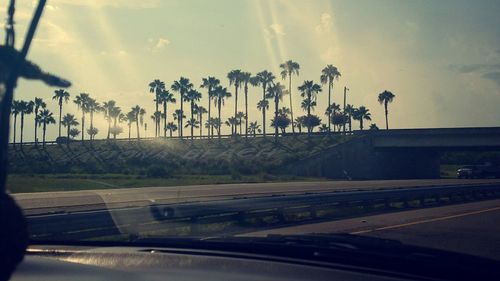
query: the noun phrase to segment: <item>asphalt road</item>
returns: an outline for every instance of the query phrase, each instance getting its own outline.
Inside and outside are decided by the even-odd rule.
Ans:
[[[295,234],[318,233],[347,233],[399,240],[403,243],[464,253],[500,260],[500,204],[500,200],[489,200],[471,203],[398,212],[333,221],[300,225],[291,227],[286,227],[244,234],[244,236],[264,236],[270,234]]]
[[[328,192],[356,191],[386,189],[455,185],[460,184],[500,183],[500,180],[490,179],[476,180],[439,179],[437,180],[400,180],[378,181],[338,181],[304,182],[261,183],[241,184],[202,185],[192,186],[131,188],[84,191],[29,193],[12,194],[23,209],[27,215],[45,214],[63,212],[70,212],[129,207],[140,207],[155,204],[167,204],[193,202],[201,202],[219,200],[284,195],[295,195]]]

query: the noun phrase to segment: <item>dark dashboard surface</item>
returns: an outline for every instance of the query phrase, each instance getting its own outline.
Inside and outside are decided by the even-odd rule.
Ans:
[[[29,249],[28,253],[11,280],[15,281],[28,280],[49,280],[53,281],[64,280],[118,280],[122,281],[131,280],[376,280],[404,280],[386,276],[360,269],[350,268],[330,268],[319,266],[304,265],[297,262],[273,261],[264,257],[251,256],[245,257],[232,257],[210,252],[200,253],[178,252],[169,250],[145,248],[123,247],[95,248],[77,248],[66,249],[51,247],[38,247]]]

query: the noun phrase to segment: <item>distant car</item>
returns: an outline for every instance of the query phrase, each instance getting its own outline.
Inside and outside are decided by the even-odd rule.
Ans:
[[[498,167],[491,165],[467,165],[457,170],[457,177],[460,178],[465,178],[469,179],[476,178],[480,178],[493,177],[500,178],[500,167]]]

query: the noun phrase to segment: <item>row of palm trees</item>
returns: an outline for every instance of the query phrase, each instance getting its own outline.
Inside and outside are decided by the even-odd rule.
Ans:
[[[346,131],[346,126],[350,132],[353,119],[359,121],[360,129],[364,130],[364,121],[371,121],[371,113],[364,105],[357,108],[344,102],[342,110],[339,104],[332,101],[334,83],[341,77],[340,71],[334,65],[328,65],[321,71],[320,80],[321,85],[311,80],[304,81],[297,89],[302,98],[301,107],[305,115],[294,118],[292,99],[292,77],[299,75],[300,65],[296,62],[289,60],[280,65],[282,79],[288,81],[288,88],[276,81],[274,74],[266,70],[260,72],[255,75],[241,70],[232,70],[227,75],[229,86],[234,88],[234,114],[223,123],[221,116],[221,111],[227,99],[233,96],[226,87],[222,87],[220,79],[210,76],[202,79],[200,88],[207,90],[208,108],[201,106],[202,93],[196,89],[188,78],[181,77],[169,87],[162,81],[157,79],[149,83],[149,91],[154,95],[155,111],[151,116],[155,129],[155,137],[172,135],[177,130],[180,138],[184,137],[184,128],[190,128],[190,137],[194,137],[194,129],[199,128],[199,136],[203,135],[203,124],[207,131],[207,136],[211,138],[216,134],[220,139],[222,125],[230,126],[232,135],[254,136],[258,133],[266,134],[266,113],[269,109],[270,102],[274,103],[274,115],[271,121],[276,141],[280,132],[284,134],[291,125],[292,135],[305,129],[309,136],[318,125],[321,132]],[[94,114],[102,113],[108,125],[107,132],[107,140],[122,133],[121,123],[126,123],[128,127],[128,137],[131,138],[131,127],[135,123],[137,139],[140,139],[140,129],[147,133],[147,125],[144,121],[145,109],[137,105],[131,108],[129,112],[123,112],[112,99],[101,104],[86,93],[80,93],[73,101],[81,112],[80,123],[73,114],[63,115],[63,105],[69,101],[70,95],[66,90],[56,90],[52,99],[57,101],[59,109],[58,136],[61,137],[61,126],[67,127],[66,138],[74,138],[81,134],[81,141],[85,139],[85,128],[86,116],[90,117],[90,127],[86,131],[92,141],[99,130],[94,126]],[[55,123],[51,113],[42,99],[36,97],[34,101],[14,101],[12,112],[14,119],[14,144],[16,140],[15,130],[18,114],[21,119],[21,144],[23,140],[24,117],[28,114],[35,113],[35,143],[38,144],[37,127],[43,127],[43,141],[45,145],[45,133],[47,125]],[[262,88],[262,99],[257,102],[257,109],[262,112],[262,128],[256,121],[249,122],[248,105],[249,86]],[[326,108],[327,123],[321,126],[321,119],[312,113],[317,105],[317,95],[323,91],[322,85],[328,85],[328,104]],[[395,95],[387,90],[378,95],[378,101],[385,107],[386,129],[388,129],[388,104],[394,100]],[[169,120],[168,106],[179,101],[181,106],[173,111],[172,116],[175,122]],[[243,112],[238,109],[239,90],[243,90],[245,107]],[[289,96],[289,107],[281,106],[285,95]],[[189,107],[189,118],[187,119],[184,107],[186,101]],[[212,107],[217,110],[217,117],[213,117]],[[209,114],[204,125],[203,114]],[[376,125],[372,124],[371,129],[376,129]],[[81,125],[81,130],[77,129],[77,125]],[[244,132],[242,128],[243,122],[245,126]]]

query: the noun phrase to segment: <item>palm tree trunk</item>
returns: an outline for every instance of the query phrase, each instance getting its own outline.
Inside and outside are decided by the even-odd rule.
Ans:
[[[292,133],[295,134],[294,118],[293,115],[292,96],[291,87],[291,79],[292,81],[291,73],[289,73],[289,86],[290,110],[292,126]]]
[[[46,132],[46,123],[43,123],[43,147],[45,147]]]
[[[111,121],[111,118],[109,114],[108,115],[108,125],[107,138],[109,141],[110,137]]]
[[[35,145],[38,145],[37,132],[38,122],[37,118],[38,112],[38,110],[35,110],[35,121],[34,136]]]
[[[117,121],[117,117],[115,117],[114,120],[114,126],[115,130],[114,128],[115,132],[113,134],[113,139],[116,140],[116,131]]]
[[[360,129],[362,132],[363,128],[363,117],[361,117],[360,120]]]
[[[235,86],[235,108],[234,115],[235,121],[237,120],[237,116],[238,100],[238,87],[236,83]],[[237,131],[236,126],[232,126],[234,127],[234,135],[238,134],[237,133]]]
[[[221,101],[219,97],[218,104],[218,115],[219,123],[220,123],[221,123]],[[218,136],[219,141],[221,138],[221,130],[220,126],[221,124],[219,124],[218,130],[217,129]]]
[[[81,140],[84,141],[84,137],[85,133],[84,131],[85,125],[84,127],[85,121],[85,114],[82,110],[82,123]]]
[[[387,102],[384,103],[385,111],[386,126],[386,130],[390,129],[389,128],[388,121],[388,106]]]
[[[93,132],[93,115],[94,111],[92,109],[90,112],[90,127],[91,133]],[[93,134],[92,134],[90,134],[90,139],[92,142],[93,138]]]
[[[139,117],[138,115],[140,114],[137,114],[136,117],[136,123],[135,121],[136,125],[137,139],[139,142],[140,138],[140,134],[139,121]]]
[[[202,136],[202,132],[203,124],[202,126],[203,122],[202,124],[203,119],[202,117],[202,113],[199,113],[200,130],[200,140]]]
[[[61,128],[62,112],[62,99],[60,99],[59,102],[59,116],[58,133],[58,137],[61,137]]]
[[[310,124],[311,120],[310,121],[311,113],[311,95],[309,92],[307,96],[308,100],[307,113],[308,119],[307,117],[309,125],[310,126],[307,126],[308,133],[308,137],[310,137],[311,133],[311,128]]]
[[[332,86],[331,81],[329,81],[328,88],[328,111],[327,109],[328,115],[328,132],[331,132],[331,118],[330,107],[332,103],[331,102],[331,90]]]
[[[17,124],[16,126],[17,122],[17,115],[18,114],[14,115],[14,121],[13,136],[13,144],[15,147],[16,141],[16,132]]]
[[[194,101],[191,101],[191,121],[194,121]],[[190,132],[191,134],[191,140],[193,140],[194,134],[194,123],[190,125],[191,129]]]
[[[183,109],[184,97],[183,99],[184,95],[182,91],[181,92],[181,116],[179,117],[180,123],[179,130],[179,134],[182,139],[183,136],[183,118],[184,114]]]
[[[68,123],[67,130],[67,136],[68,142],[69,144],[70,134],[70,126]]]
[[[277,144],[278,140],[278,133],[279,133],[277,124],[278,112],[279,104],[279,100],[276,96],[275,98],[275,125],[274,123],[275,127],[275,141]]]
[[[206,120],[211,120],[211,99],[212,99],[210,95],[211,93],[211,87],[209,87],[208,96],[209,94],[208,101],[208,119]],[[209,126],[209,128],[207,128],[208,132],[207,133],[209,138],[211,138],[213,134],[213,126]]]
[[[249,85],[245,84],[245,117],[246,115],[245,122],[245,138],[249,137],[248,136],[248,103],[248,86]]]
[[[263,111],[263,137],[267,136],[266,135],[266,125],[265,121],[266,119],[266,113],[265,115],[266,110],[264,107],[262,111]]]
[[[160,129],[159,123],[159,119],[156,115],[155,120],[155,137],[158,137],[159,135],[159,127]],[[157,110],[154,112],[158,112],[159,107],[158,96],[159,98],[158,87],[156,90],[155,109]]]
[[[167,103],[165,100],[163,104],[164,114],[164,136],[166,139],[167,129]]]
[[[131,138],[131,124],[129,121],[128,128],[128,139],[130,142]]]
[[[24,113],[21,113],[21,127],[20,142],[21,148],[23,143],[23,139],[24,123]]]

